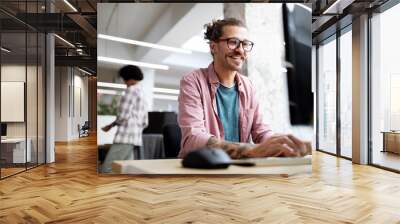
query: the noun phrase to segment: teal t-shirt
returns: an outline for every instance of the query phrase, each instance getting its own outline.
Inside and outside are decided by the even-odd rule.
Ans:
[[[239,101],[238,92],[236,84],[229,88],[224,86],[220,84],[217,90],[216,95],[216,104],[217,102],[218,115],[222,123],[224,130],[224,138],[228,141],[239,142],[240,138],[239,137]]]

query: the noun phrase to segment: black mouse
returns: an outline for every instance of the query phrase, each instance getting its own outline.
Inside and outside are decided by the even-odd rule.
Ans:
[[[182,162],[183,167],[191,168],[208,169],[219,169],[226,168],[231,164],[231,160],[229,156],[226,152],[221,149],[209,148],[200,148],[188,153],[183,159]]]

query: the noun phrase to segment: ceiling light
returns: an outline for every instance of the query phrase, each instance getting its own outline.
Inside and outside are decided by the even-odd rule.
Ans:
[[[126,85],[124,84],[113,83],[103,82],[97,82],[97,86],[100,87],[112,88],[117,89],[126,89]],[[179,94],[179,90],[177,89],[164,88],[154,87],[153,90],[153,92],[158,93],[174,94],[178,95]]]
[[[154,92],[162,93],[173,94],[179,94],[179,90],[178,89],[174,89],[164,88],[154,87]]]
[[[60,36],[56,34],[54,34],[54,36],[61,40],[68,45],[74,48],[75,48],[75,45],[74,45],[65,39]]]
[[[79,70],[84,73],[89,75],[93,75],[93,74],[85,70],[78,67],[78,71]]]
[[[324,11],[322,14],[324,14],[333,13],[331,12],[330,12],[333,8],[337,6],[337,4],[342,0],[337,0],[325,10]],[[335,13],[336,13],[338,12],[333,12]]]
[[[78,12],[78,10],[69,2],[67,1],[69,0],[64,0],[64,1],[73,11]]]
[[[116,88],[117,89],[126,89],[126,85],[124,84],[111,83],[105,82],[97,82],[97,86],[100,87]]]
[[[101,94],[114,95],[122,95],[122,93],[118,91],[113,90],[101,89],[97,89],[97,93]]]
[[[102,34],[98,34],[98,38],[103,39],[119,42],[124,43],[136,45],[153,48],[178,53],[190,54],[193,52],[192,51],[185,49],[173,47],[162,45],[149,43],[147,42],[139,41],[123,38],[107,35]]]
[[[4,47],[1,47],[1,51],[3,51],[7,53],[10,53],[12,51]]]
[[[172,100],[176,101],[177,99],[178,101],[178,96],[174,96],[161,94],[153,94],[153,98],[156,99]]]
[[[98,56],[98,61],[101,61],[113,63],[127,65],[135,65],[141,67],[145,67],[154,69],[167,70],[169,69],[169,67],[165,65],[154,64],[142,62],[137,61],[125,60],[121,59]]]
[[[154,99],[169,100],[177,101],[178,100],[178,96],[174,96],[162,94],[153,94],[153,97]],[[123,95],[123,92],[115,90],[103,89],[97,89],[97,93],[99,94],[114,95]]]

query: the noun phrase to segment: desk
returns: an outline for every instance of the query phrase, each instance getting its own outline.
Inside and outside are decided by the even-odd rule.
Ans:
[[[143,146],[140,148],[139,157],[138,159],[161,159],[165,158],[164,144],[163,139],[163,135],[159,134],[143,134]],[[102,145],[98,145],[98,160],[102,163],[104,160],[108,151],[112,145],[113,144],[106,144]]]
[[[380,133],[383,133],[383,152],[390,152],[398,154],[400,154],[400,132],[398,131],[388,131],[390,132],[385,131]]]
[[[163,139],[163,135],[161,134],[143,134],[142,138],[143,140],[143,147],[141,147],[140,158],[141,159],[161,159],[165,158],[164,144]]]
[[[291,175],[299,173],[311,173],[312,165],[281,166],[265,167],[243,167],[231,165],[226,169],[197,169],[183,168],[181,164],[181,159],[161,159],[157,160],[135,160],[115,161],[112,166],[113,168],[113,172],[117,174],[153,174],[162,175],[169,174],[176,175],[174,174],[184,175],[201,174],[199,175],[219,174],[236,175],[240,174],[273,175]]]
[[[1,139],[1,151],[2,159],[5,159],[6,163],[21,163],[30,162],[31,160],[31,146],[32,142],[30,138],[27,138],[27,143],[26,152],[25,149],[25,138],[7,138],[5,139]],[[26,160],[27,157],[27,162]]]

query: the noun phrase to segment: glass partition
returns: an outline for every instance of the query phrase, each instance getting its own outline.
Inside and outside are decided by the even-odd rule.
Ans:
[[[0,107],[1,129],[0,160],[0,179],[27,170],[45,162],[45,62],[46,58],[45,45],[46,44],[45,35],[34,28],[27,25],[15,18],[12,14],[8,14],[1,10],[0,15],[0,40],[1,52],[0,63],[1,71],[0,75],[1,103]],[[1,1],[0,7],[7,9],[15,9],[16,17],[23,16],[25,12],[32,13],[43,12],[43,1],[34,1],[30,2],[22,1],[5,2]]]
[[[343,32],[340,37],[340,97],[340,154],[345,157],[352,158],[352,37],[351,26],[348,26]]]
[[[38,37],[38,62],[37,67],[38,71],[37,78],[37,133],[37,159],[38,165],[45,163],[46,154],[45,147],[46,147],[45,142],[45,118],[46,114],[45,113],[46,86],[45,79],[46,51],[45,47],[46,43],[45,34],[39,32]]]
[[[398,59],[398,53],[400,50],[400,42],[399,44],[400,32],[394,27],[398,27],[398,21],[400,21],[400,3],[381,13],[373,15],[371,19],[372,47],[372,53],[371,57],[372,61],[371,84],[371,112],[370,110],[372,125],[371,123],[372,150],[371,159],[372,164],[400,171],[400,102],[399,98],[400,92],[400,69]]]
[[[26,66],[27,55],[26,40],[26,32],[11,32],[1,34],[2,57],[1,55],[1,104],[0,108],[1,112],[1,121],[3,130],[1,144],[1,150],[2,168],[1,173],[3,178],[4,177],[26,170],[26,161],[30,162],[31,152],[28,147],[27,152],[26,131],[26,110],[25,110],[27,65]]]
[[[38,75],[38,47],[37,49],[38,41],[38,34],[35,32],[27,32],[27,53],[28,51],[27,60],[27,70],[26,93],[27,127],[27,150],[30,151],[28,162],[27,164],[28,168],[32,167],[37,165],[37,159],[38,155],[37,150],[37,131],[38,123],[37,115],[38,117],[37,109],[38,101],[37,103],[38,93],[37,83]]]
[[[318,149],[327,152],[336,154],[336,129],[336,98],[337,94],[336,85],[336,47],[336,36],[333,36],[319,45],[318,50],[318,97],[318,143]]]

